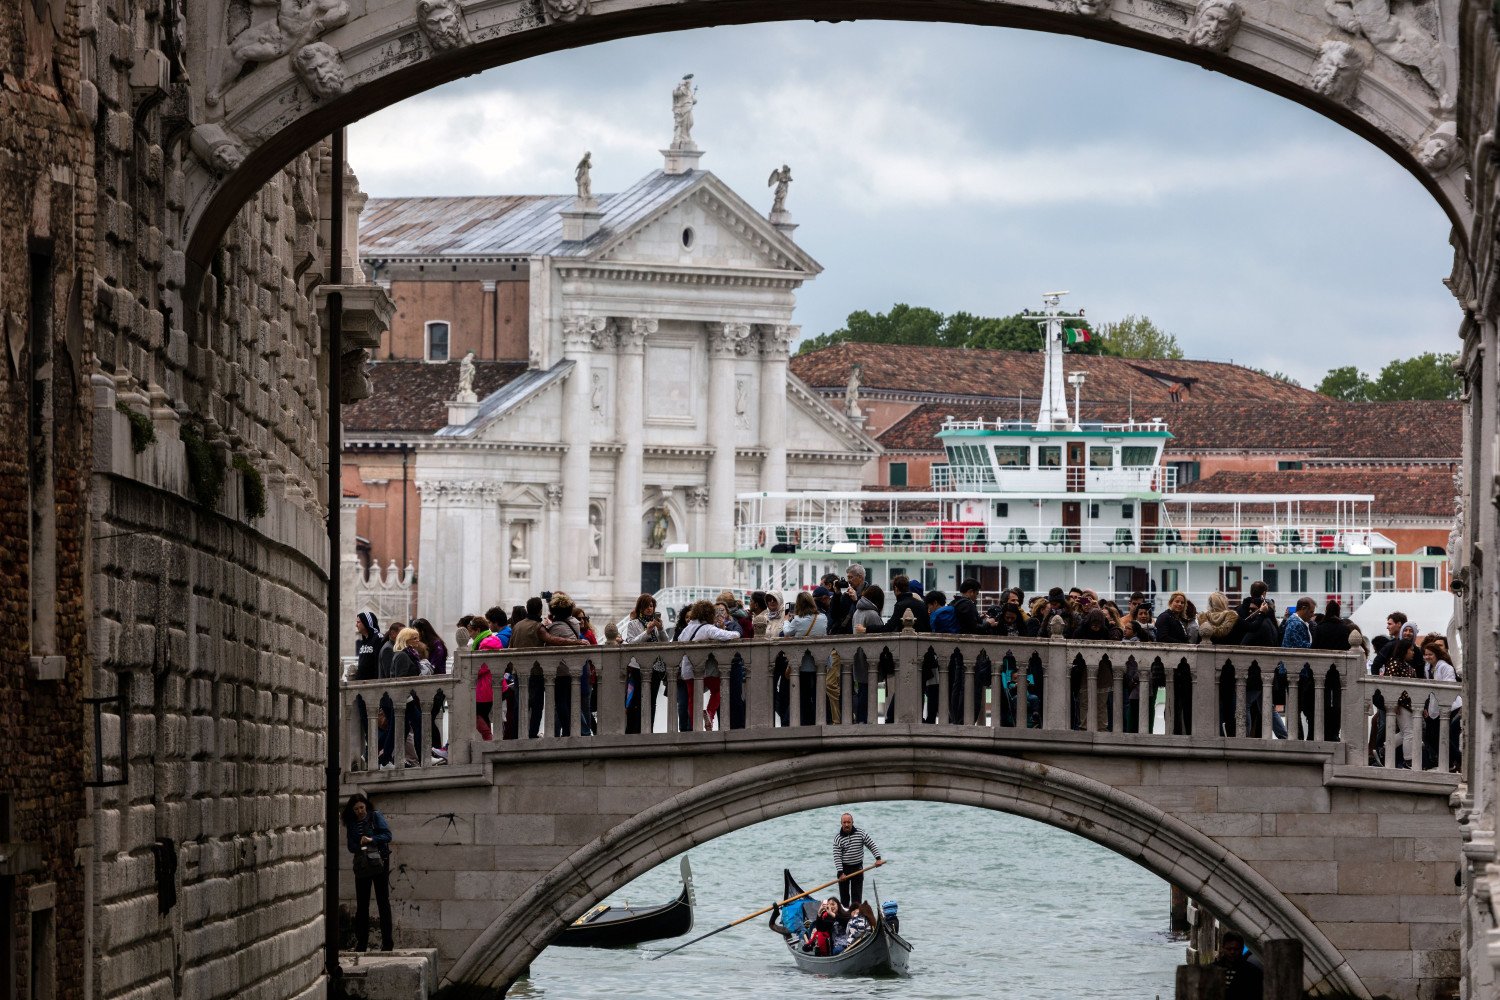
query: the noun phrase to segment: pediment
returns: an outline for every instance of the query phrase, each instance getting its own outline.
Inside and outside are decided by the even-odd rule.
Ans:
[[[593,258],[598,261],[733,270],[784,271],[790,274],[810,276],[821,272],[821,266],[714,176],[706,173],[703,180],[627,231],[612,239]]]

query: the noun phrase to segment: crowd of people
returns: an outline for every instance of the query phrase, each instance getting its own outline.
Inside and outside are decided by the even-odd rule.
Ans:
[[[446,673],[451,648],[468,651],[597,645],[626,646],[912,632],[1175,645],[1215,645],[1359,651],[1373,674],[1456,682],[1458,676],[1443,633],[1422,632],[1399,611],[1389,616],[1387,634],[1368,639],[1333,600],[1320,609],[1308,596],[1279,611],[1259,580],[1236,604],[1215,591],[1202,611],[1180,590],[1169,594],[1159,611],[1150,594],[1134,592],[1123,606],[1087,588],[1053,589],[1035,596],[1014,587],[982,607],[980,582],[965,578],[951,598],[902,574],[892,577],[888,595],[856,562],[783,606],[779,594],[755,591],[744,601],[730,589],[681,609],[669,625],[651,594],[641,594],[628,618],[596,630],[585,610],[563,592],[545,592],[508,611],[499,606],[458,620],[452,648],[422,618],[381,631],[373,613],[359,615],[356,680]],[[743,728],[747,720],[744,659],[737,655],[699,665],[685,652],[677,663],[644,653],[630,660],[625,689],[626,733],[638,733],[656,717],[669,669],[678,669],[676,712],[678,729]],[[1268,685],[1225,671],[1219,693],[1221,734],[1234,737],[1242,717],[1246,736],[1262,736],[1264,688],[1269,687],[1272,735],[1287,739],[1287,692],[1297,685],[1299,735],[1340,739],[1340,683],[1329,682],[1319,705],[1311,667],[1303,666],[1291,677],[1282,661],[1267,658]],[[475,680],[476,726],[482,739],[494,739],[496,697],[503,707],[500,739],[518,739],[523,718],[530,738],[538,737],[544,722],[548,683],[539,673],[518,679],[508,666],[499,678],[483,663]],[[1133,656],[1126,662],[1122,727],[1127,732],[1151,731],[1158,691],[1173,684],[1174,719],[1163,720],[1170,732],[1191,735],[1191,678],[1187,670],[1165,667],[1157,656],[1145,677]],[[875,687],[895,671],[888,654],[872,668],[861,655],[846,674],[852,690],[843,698],[844,664],[835,650],[823,678],[825,719],[837,723],[846,707],[852,722],[866,723],[876,702]],[[817,722],[819,663],[806,651],[775,656],[773,712],[780,725],[805,724]],[[552,679],[551,736],[571,736],[575,707],[580,735],[597,732],[598,667],[589,661],[573,676]],[[1045,678],[1036,657],[1024,666],[1003,656],[998,725],[1040,727]],[[1419,741],[1425,770],[1437,767],[1440,708],[1430,697],[1420,711],[1404,695],[1396,709],[1397,767],[1413,767]],[[995,665],[982,655],[974,665],[972,694],[965,695],[962,669],[949,670],[947,721],[984,720]],[[944,708],[940,666],[931,654],[922,665],[922,720],[933,724]],[[385,697],[379,706],[379,767],[394,766],[396,713]],[[416,764],[420,708],[410,699],[405,707],[405,764]],[[1085,729],[1082,667],[1070,677],[1069,714],[1072,728]],[[1378,697],[1369,746],[1371,763],[1384,764],[1384,704]],[[1462,702],[1451,708],[1448,768],[1459,766]],[[1099,728],[1113,729],[1114,691],[1106,682],[1096,703]],[[885,721],[895,720],[895,692],[886,685]],[[429,743],[435,757],[444,757],[436,722]]]

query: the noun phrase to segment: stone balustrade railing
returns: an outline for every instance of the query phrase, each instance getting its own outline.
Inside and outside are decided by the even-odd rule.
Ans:
[[[1139,748],[1154,744],[1179,749],[1212,743],[1274,752],[1295,742],[1343,743],[1342,763],[1396,768],[1399,756],[1386,746],[1405,740],[1402,764],[1448,768],[1451,713],[1460,685],[1367,675],[1359,654],[1329,651],[1020,639],[926,634],[509,650],[455,655],[448,675],[346,683],[344,690],[344,770],[369,769],[373,759],[398,770],[477,760],[480,753],[581,746],[589,736],[634,737],[644,741],[690,741],[707,731],[751,731],[763,736],[802,737],[815,725],[824,735],[862,731],[887,722],[892,739],[908,734],[911,726],[978,727],[997,740],[1035,739],[1058,733],[1086,733]],[[1426,733],[1436,750],[1422,761],[1420,708],[1430,701],[1438,716]],[[372,705],[383,705],[394,719],[384,741]],[[476,680],[485,674],[494,702],[476,706]],[[431,749],[447,745],[447,760]]]

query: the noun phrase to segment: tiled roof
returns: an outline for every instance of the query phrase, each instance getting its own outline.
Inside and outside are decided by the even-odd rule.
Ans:
[[[1276,493],[1285,494],[1370,494],[1374,496],[1373,510],[1376,514],[1449,518],[1454,515],[1454,466],[1439,465],[1419,468],[1387,468],[1375,470],[1343,469],[1325,469],[1286,471],[1222,471],[1183,488],[1182,492],[1220,494]]]
[[[344,430],[352,433],[407,432],[432,433],[448,425],[447,401],[457,394],[460,362],[434,363],[416,360],[388,360],[372,362],[368,368],[375,390],[369,398],[342,408]],[[474,391],[481,401],[527,370],[525,361],[475,361]]]
[[[1388,403],[1346,403],[1315,395],[1315,400],[1298,402],[1154,403],[1134,406],[1133,411],[1113,404],[1092,404],[1084,399],[1084,421],[1163,418],[1174,437],[1167,445],[1169,452],[1258,450],[1329,459],[1458,459],[1462,449],[1462,403],[1445,401],[1419,401]],[[1017,419],[1015,400],[998,399],[987,403],[931,403],[921,405],[881,434],[878,441],[889,451],[939,452],[937,433],[946,415],[965,420]],[[1025,419],[1035,418],[1036,403],[1024,404],[1020,412]]]
[[[1035,402],[1043,381],[1044,354],[1034,352],[848,343],[825,348],[791,359],[791,369],[807,383],[821,389],[843,390],[854,362],[861,365],[861,387],[866,390],[883,390],[1011,399],[1012,408],[1018,394]],[[1135,359],[1069,354],[1064,362],[1068,372],[1085,372],[1084,398],[1097,401],[1142,404],[1171,402],[1174,386],[1184,401],[1209,402],[1252,399],[1278,403],[1323,398],[1316,393],[1233,364],[1212,361]]]
[[[420,257],[521,256],[536,254],[581,256],[635,225],[709,175],[703,171],[691,170],[675,176],[656,170],[620,194],[596,195],[602,216],[599,232],[584,242],[563,242],[559,212],[573,205],[574,195],[483,196],[370,198],[360,220],[360,253],[363,258]]]

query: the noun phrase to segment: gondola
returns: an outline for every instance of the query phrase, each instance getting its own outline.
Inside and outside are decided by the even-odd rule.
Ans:
[[[693,927],[693,910],[695,899],[688,857],[683,855],[680,865],[682,888],[677,898],[668,903],[653,907],[612,906],[607,904],[597,906],[562,931],[551,943],[558,946],[612,948],[632,946],[644,942],[675,937],[685,934]]]
[[[838,955],[820,956],[802,951],[799,940],[781,925],[779,909],[773,909],[770,920],[771,929],[783,935],[788,950],[798,968],[805,972],[828,976],[867,975],[906,975],[911,945],[894,929],[881,912],[877,897],[875,908],[877,921],[873,929]],[[784,870],[784,900],[799,895],[804,891],[788,871]],[[810,922],[817,914],[819,900],[808,898],[801,901],[805,919]]]

